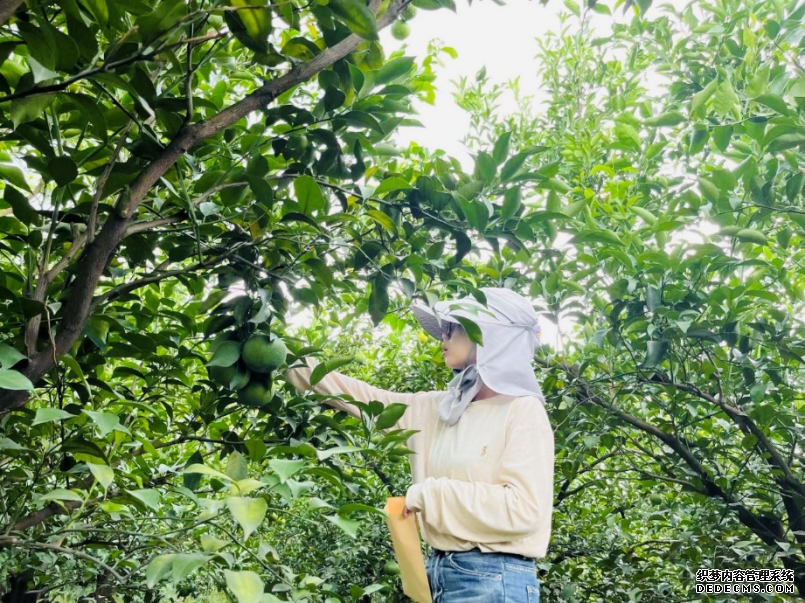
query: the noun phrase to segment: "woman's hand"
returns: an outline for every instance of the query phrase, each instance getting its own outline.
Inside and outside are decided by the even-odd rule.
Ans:
[[[407,518],[410,513],[411,515],[412,511],[406,506],[405,505],[402,514],[403,518]]]

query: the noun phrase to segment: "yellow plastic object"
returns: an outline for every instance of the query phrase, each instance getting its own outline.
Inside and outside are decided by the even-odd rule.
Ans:
[[[426,574],[424,560],[421,549],[419,532],[415,512],[411,512],[407,517],[403,518],[403,511],[405,504],[405,497],[389,497],[385,509],[387,516],[386,521],[391,535],[393,547],[399,566],[403,592],[417,603],[432,603],[432,598]]]

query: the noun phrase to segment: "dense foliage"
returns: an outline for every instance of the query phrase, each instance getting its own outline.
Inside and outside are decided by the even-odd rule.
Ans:
[[[392,429],[401,409],[362,404],[363,421],[327,410],[320,395],[295,392],[261,345],[243,349],[256,335],[288,347],[287,365],[312,354],[324,365],[313,378],[335,368],[393,390],[439,389],[447,378],[436,342],[417,335],[406,307],[415,295],[428,301],[502,285],[525,293],[563,333],[542,348],[537,361],[557,438],[556,509],[550,556],[538,563],[546,601],[662,601],[692,598],[696,568],[784,567],[794,571],[800,596],[805,594],[805,489],[802,476],[805,240],[805,70],[800,61],[805,3],[730,0],[679,7],[640,2],[565,2],[564,30],[541,40],[537,68],[546,97],[508,116],[495,103],[501,90],[483,76],[460,85],[457,102],[471,114],[475,166],[468,174],[443,153],[393,147],[393,130],[414,122],[411,99],[433,100],[433,64],[452,49],[435,46],[422,60],[382,52],[376,30],[395,21],[404,4],[342,0],[256,4],[238,1],[55,0],[23,5],[0,26],[0,471],[0,593],[52,600],[352,601],[401,600],[381,513],[384,498],[406,489],[404,434]],[[589,30],[590,14],[623,13],[606,38]],[[451,7],[450,0],[415,0],[419,8]]]

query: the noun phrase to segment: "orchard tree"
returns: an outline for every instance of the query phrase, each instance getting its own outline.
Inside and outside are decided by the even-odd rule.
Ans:
[[[386,58],[376,35],[406,7],[403,1],[258,2],[58,0],[3,6],[0,48],[0,175],[3,202],[0,206],[0,551],[3,588],[33,596],[134,600],[228,591],[240,601],[296,599],[320,590],[335,600],[362,597],[369,581],[366,572],[340,575],[340,583],[295,570],[295,558],[278,558],[269,537],[296,503],[304,505],[311,525],[357,537],[360,517],[373,514],[374,543],[379,540],[381,511],[364,500],[381,504],[385,474],[375,461],[400,456],[405,434],[391,433],[371,443],[376,430],[391,428],[399,408],[383,416],[374,405],[357,424],[319,413],[318,399],[295,395],[278,378],[280,368],[315,350],[285,335],[285,322],[300,306],[317,306],[334,297],[378,324],[390,310],[391,297],[421,295],[427,277],[459,264],[471,248],[465,212],[491,215],[492,205],[452,194],[456,187],[472,184],[453,161],[440,157],[414,168],[390,143],[389,136],[400,125],[413,125],[411,99],[434,100],[433,67],[443,49],[436,47],[419,62],[398,52]],[[350,453],[366,454],[366,468],[351,478]],[[452,8],[450,0],[415,0],[420,9]],[[502,221],[489,236],[511,235]]]
[[[471,113],[473,128],[468,137],[482,166],[486,149],[503,139],[545,149],[501,196],[522,199],[519,230],[529,249],[511,263],[496,257],[489,268],[541,301],[545,317],[558,325],[561,343],[540,358],[552,421],[557,428],[557,508],[553,562],[542,567],[557,596],[570,600],[647,600],[691,597],[696,568],[784,567],[793,574],[799,596],[805,596],[805,483],[803,476],[805,325],[805,201],[805,68],[802,63],[804,3],[724,0],[686,5],[637,3],[606,37],[596,37],[589,25],[593,12],[608,14],[617,6],[594,1],[581,8],[568,1],[564,31],[541,39],[538,68],[545,100],[540,104],[519,97],[521,113],[505,116],[495,100],[503,91],[480,74],[476,81],[462,80],[458,102]],[[672,560],[676,565],[659,567],[659,560]]]

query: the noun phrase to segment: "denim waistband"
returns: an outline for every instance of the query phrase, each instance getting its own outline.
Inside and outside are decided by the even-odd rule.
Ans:
[[[470,554],[477,554],[495,556],[499,556],[511,558],[532,563],[535,562],[535,558],[523,556],[518,554],[502,552],[494,552],[484,553],[478,547],[465,551],[445,551],[433,548],[433,555],[442,556],[449,554],[455,555]]]

